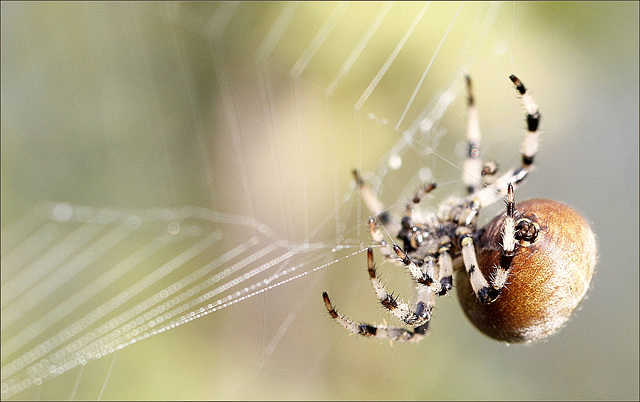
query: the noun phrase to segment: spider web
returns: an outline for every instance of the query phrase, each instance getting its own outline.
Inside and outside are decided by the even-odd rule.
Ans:
[[[347,338],[326,317],[319,294],[326,288],[348,317],[380,321],[385,313],[377,310],[364,274],[364,252],[370,243],[366,229],[368,213],[356,195],[350,170],[357,168],[390,210],[401,215],[405,201],[423,181],[436,180],[439,189],[425,201],[428,208],[450,195],[462,195],[461,163],[465,150],[464,73],[471,73],[486,134],[482,152],[507,168],[517,162],[520,136],[507,134],[523,129],[521,107],[507,78],[515,70],[531,88],[529,60],[519,53],[526,33],[523,22],[532,10],[515,4],[459,3],[222,3],[20,5],[13,8],[3,5],[3,37],[7,12],[33,24],[47,14],[60,19],[29,30],[26,41],[48,36],[58,55],[40,45],[34,49],[52,59],[34,68],[35,56],[6,73],[3,57],[3,98],[19,88],[4,78],[10,75],[28,83],[31,97],[53,97],[36,105],[42,115],[22,121],[3,116],[3,149],[22,150],[27,147],[42,158],[27,166],[3,155],[2,282],[2,398],[86,399],[165,398],[267,398],[361,397],[360,389],[331,394],[336,378],[319,380],[320,373],[333,366],[329,349]],[[399,294],[410,295],[410,287],[402,272],[381,269]],[[454,304],[445,300],[437,315],[461,317]],[[24,190],[6,197],[5,179]],[[4,138],[8,127],[11,132],[27,134],[27,139]],[[448,346],[445,335],[433,345]],[[490,219],[499,205],[483,216]]]

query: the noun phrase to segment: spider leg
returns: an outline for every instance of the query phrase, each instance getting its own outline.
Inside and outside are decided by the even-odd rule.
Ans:
[[[492,273],[491,288],[491,293],[495,295],[494,301],[500,294],[506,283],[511,268],[511,263],[515,255],[516,249],[515,250],[516,243],[515,234],[516,230],[515,223],[515,200],[513,191],[513,187],[510,183],[508,186],[508,195],[506,203],[506,213],[504,221],[503,236],[503,248],[499,266],[495,266]]]
[[[373,256],[373,251],[369,247],[367,255],[369,276],[373,287],[380,302],[391,314],[408,325],[416,327],[424,324],[430,320],[432,308],[435,303],[435,297],[440,289],[440,284],[436,282],[426,273],[424,273],[411,261],[412,267],[408,267],[413,277],[417,278],[419,284],[415,308],[388,293],[377,276]],[[399,251],[400,247],[394,244],[394,250]]]
[[[349,331],[354,334],[382,339],[389,339],[390,341],[411,342],[417,343],[423,339],[428,333],[428,322],[411,330],[394,326],[390,327],[382,324],[356,324],[347,318],[338,313],[332,305],[327,293],[323,291],[323,298],[325,306],[327,310],[333,319]]]
[[[472,194],[477,191],[481,184],[485,186],[492,184],[495,180],[495,175],[499,166],[494,162],[487,162],[483,164],[480,151],[481,135],[479,120],[479,113],[475,103],[475,99],[473,95],[471,77],[465,75],[467,90],[467,135],[468,151],[467,156],[463,164],[463,183],[465,184],[468,194]]]
[[[424,271],[413,262],[403,250],[397,244],[393,244],[393,248],[397,255],[400,262],[402,262],[409,271],[412,277],[420,284],[433,289],[437,293],[442,290],[442,285],[438,281],[434,279],[434,269],[433,267],[435,259],[432,255],[427,255],[425,258],[426,271]]]
[[[515,200],[513,186],[510,182],[507,186],[506,214],[504,220],[502,254],[500,260],[500,266],[496,265],[493,269],[491,276],[491,283],[487,282],[482,273],[478,268],[473,241],[470,233],[462,234],[461,241],[464,265],[469,275],[472,287],[477,299],[483,303],[490,303],[496,300],[500,295],[506,283],[511,267],[511,263],[515,255],[516,249]]]
[[[481,303],[490,303],[496,299],[499,295],[494,292],[493,288],[487,281],[479,268],[477,261],[474,245],[473,238],[469,229],[467,228],[462,228],[463,230],[460,237],[462,250],[463,260],[464,265],[469,277],[470,283],[476,297]]]
[[[384,235],[377,225],[376,220],[372,217],[370,217],[368,223],[371,236],[375,243],[381,246],[380,249],[386,260],[391,262],[396,263],[395,254],[394,256],[393,250],[384,239]]]
[[[539,138],[538,128],[541,117],[536,103],[531,95],[527,91],[523,84],[514,74],[509,77],[522,97],[522,101],[526,112],[527,130],[522,150],[522,168],[528,170],[533,163],[538,150]]]
[[[467,131],[468,153],[463,165],[463,182],[467,189],[469,195],[475,192],[479,183],[481,183],[481,178],[483,166],[480,156],[480,144],[481,134],[479,122],[478,111],[475,105],[472,88],[471,78],[467,74],[466,79],[467,92],[468,96],[467,101]]]
[[[538,151],[539,143],[539,135],[538,128],[541,117],[536,102],[519,79],[512,74],[509,78],[513,83],[521,96],[524,108],[526,112],[527,132],[523,141],[521,152],[521,167],[510,170],[500,177],[496,179],[494,183],[468,196],[468,199],[472,198],[478,200],[481,208],[494,203],[499,199],[507,195],[507,185],[512,184],[514,188],[525,178],[531,169]]]
[[[453,278],[453,266],[452,259],[450,253],[451,245],[452,244],[448,241],[442,243],[438,251],[439,281],[442,287],[438,295],[444,295],[448,294],[452,287]]]

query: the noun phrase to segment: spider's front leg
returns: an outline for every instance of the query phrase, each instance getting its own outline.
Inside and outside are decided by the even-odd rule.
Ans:
[[[516,239],[515,212],[516,210],[513,185],[509,182],[507,190],[506,213],[502,235],[502,253],[499,266],[495,266],[492,273],[491,292],[495,296],[494,300],[501,294],[506,282],[516,250]]]

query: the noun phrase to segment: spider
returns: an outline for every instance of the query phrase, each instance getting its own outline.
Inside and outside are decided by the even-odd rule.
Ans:
[[[419,207],[421,199],[436,188],[436,183],[426,183],[407,204],[406,212],[400,221],[388,212],[355,170],[353,174],[361,197],[371,214],[368,224],[371,237],[386,259],[406,268],[416,284],[415,301],[409,304],[388,293],[376,272],[372,248],[367,249],[367,267],[369,277],[380,303],[393,316],[412,328],[370,324],[357,324],[336,312],[327,293],[323,293],[324,304],[331,317],[353,334],[404,342],[419,342],[427,335],[433,308],[438,297],[450,294],[455,273],[458,298],[468,319],[481,331],[494,339],[509,343],[534,341],[550,335],[563,325],[587,292],[597,258],[595,237],[586,221],[573,209],[556,201],[537,199],[516,204],[514,190],[524,179],[532,168],[538,148],[540,114],[536,103],[521,81],[512,74],[510,78],[521,98],[526,112],[527,131],[523,140],[521,165],[497,177],[498,166],[494,163],[482,163],[480,156],[480,128],[470,78],[466,76],[468,121],[467,130],[468,153],[463,165],[463,179],[468,195],[461,199],[451,198],[439,205],[437,213],[422,212]],[[477,227],[478,214],[483,208],[505,198],[506,210],[481,229]],[[396,233],[403,246],[387,243],[379,224],[389,233]]]

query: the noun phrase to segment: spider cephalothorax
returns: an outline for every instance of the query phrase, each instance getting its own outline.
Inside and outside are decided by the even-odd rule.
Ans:
[[[430,183],[419,189],[407,206],[405,216],[398,222],[372,193],[357,171],[353,172],[357,187],[372,216],[368,222],[372,238],[386,259],[406,267],[417,284],[415,303],[404,303],[388,293],[376,274],[372,247],[367,251],[367,264],[370,280],[382,305],[394,316],[406,324],[412,326],[413,330],[383,325],[355,324],[335,311],[325,291],[323,298],[326,307],[332,317],[352,333],[394,340],[418,342],[426,336],[433,307],[438,296],[447,295],[451,289],[455,270],[458,297],[467,317],[480,330],[493,338],[508,342],[522,342],[540,339],[554,332],[565,323],[588,289],[596,261],[596,245],[593,233],[584,219],[575,211],[563,204],[548,200],[532,200],[515,204],[514,189],[528,174],[538,150],[538,129],[540,118],[537,105],[519,79],[512,75],[511,80],[520,94],[526,111],[527,131],[523,144],[521,165],[496,178],[497,167],[495,163],[482,164],[480,157],[480,132],[470,80],[467,76],[468,102],[468,154],[463,166],[463,180],[469,195],[462,199],[449,199],[441,204],[437,213],[418,212],[421,198],[436,188],[435,183]],[[505,198],[506,210],[482,229],[477,229],[477,218],[481,209]],[[403,246],[386,243],[378,222],[390,233],[396,233]]]

